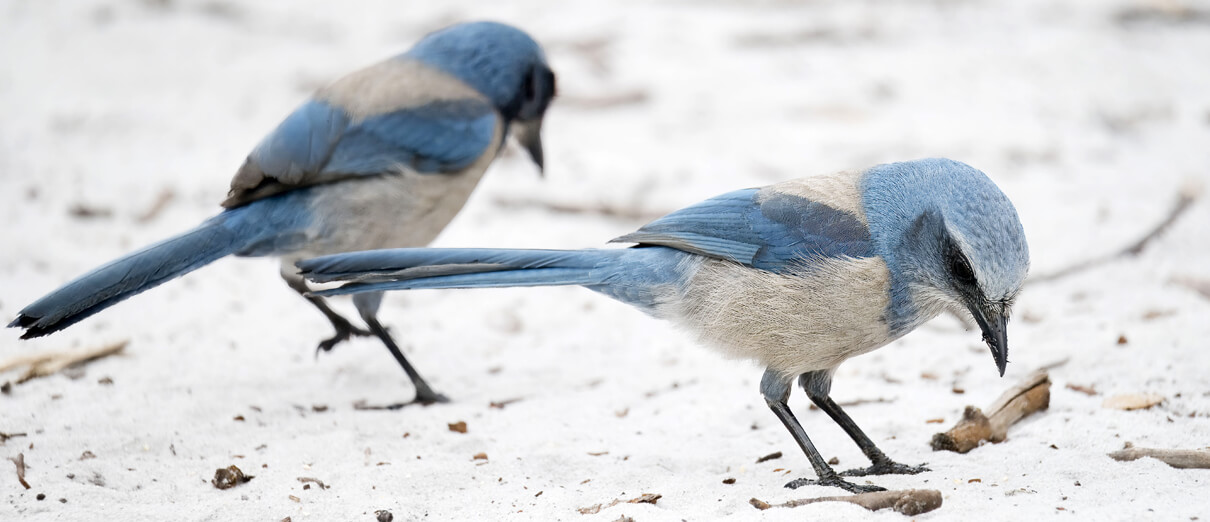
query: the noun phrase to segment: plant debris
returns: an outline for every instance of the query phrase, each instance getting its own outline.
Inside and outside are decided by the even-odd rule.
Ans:
[[[22,384],[32,379],[52,375],[67,368],[79,366],[99,359],[121,353],[128,343],[128,339],[96,348],[91,348],[69,352],[45,353],[35,355],[19,356],[0,364],[0,373],[20,367],[28,366],[27,370],[16,380],[16,384]]]
[[[140,224],[145,224],[150,222],[159,216],[175,198],[175,193],[172,189],[166,188],[161,190],[149,208],[135,218],[136,222]]]
[[[1140,239],[1123,249],[1109,254],[1077,263],[1052,273],[1028,278],[1026,284],[1051,281],[1094,268],[1122,258],[1135,257],[1142,253],[1149,243],[1161,235],[1176,222],[1179,217],[1200,197],[1201,188],[1191,183],[1182,187],[1178,192],[1176,200],[1165,218]]]
[[[229,489],[252,480],[255,477],[251,475],[245,475],[236,465],[231,465],[226,468],[220,468],[216,469],[214,477],[211,482],[214,487],[221,490]]]
[[[893,403],[897,399],[891,398],[891,399],[879,397],[880,398],[866,399],[857,399],[837,402],[837,405],[845,408],[868,404],[887,403]],[[882,377],[889,383],[897,384],[903,382],[885,375]],[[813,403],[808,406],[808,410],[819,410],[818,406]]]
[[[783,456],[782,452],[778,451],[761,457],[756,460],[756,463],[762,463],[770,460],[779,459]]]
[[[1164,449],[1135,447],[1131,442],[1127,442],[1122,450],[1107,454],[1113,459],[1119,461],[1131,461],[1146,457],[1154,458],[1163,462],[1174,468],[1183,469],[1210,469],[1210,449],[1192,450]]]
[[[947,450],[965,454],[986,441],[998,443],[1006,439],[1008,427],[1032,413],[1049,408],[1050,382],[1047,371],[1043,369],[1035,372],[1002,394],[987,410],[991,413],[986,415],[977,407],[967,406],[960,421],[947,432],[934,434],[931,444],[934,451]]]
[[[17,433],[8,433],[0,432],[0,444],[6,443],[8,439],[19,437],[26,437],[27,433],[23,432]]]
[[[330,489],[330,487],[320,480],[316,478],[310,477],[297,477],[297,480],[301,483],[313,483],[317,485],[321,489]]]
[[[467,425],[465,421],[458,421],[453,423],[448,423],[448,427],[449,431],[460,433],[464,434],[467,433]]]
[[[1128,411],[1143,409],[1148,409],[1164,402],[1165,398],[1160,395],[1149,393],[1130,393],[1126,394],[1119,394],[1105,399],[1102,404],[1103,407]]]
[[[1082,393],[1089,396],[1094,396],[1098,394],[1094,387],[1081,385],[1070,383],[1069,382],[1066,386],[1067,389]]]
[[[514,398],[498,401],[494,401],[490,402],[489,407],[495,409],[502,409],[509,405],[524,400],[521,398]]]
[[[858,505],[868,510],[875,511],[889,508],[904,515],[913,516],[933,511],[942,505],[942,497],[939,490],[907,490],[871,492],[845,496],[835,496],[793,500],[780,504],[772,505],[755,498],[750,499],[749,503],[758,509],[765,510],[774,507],[781,507],[790,508],[822,502],[847,502]]]
[[[31,489],[30,484],[26,481],[25,476],[26,468],[24,460],[24,453],[18,453],[16,457],[11,457],[10,460],[15,464],[17,477],[20,484],[26,489]]]
[[[645,493],[640,496],[632,499],[626,500],[616,499],[606,504],[597,504],[588,507],[580,508],[577,511],[582,514],[595,514],[599,512],[603,509],[606,509],[622,503],[629,503],[633,504],[642,503],[656,504],[663,495],[651,493]]]

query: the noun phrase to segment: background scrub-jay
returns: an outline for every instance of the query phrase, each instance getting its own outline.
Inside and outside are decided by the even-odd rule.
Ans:
[[[983,173],[963,163],[944,159],[926,159],[796,180],[725,194],[672,213],[614,241],[639,243],[635,248],[609,250],[403,249],[342,254],[300,261],[304,276],[315,281],[355,281],[319,295],[333,295],[401,289],[581,285],[677,323],[732,356],[758,360],[766,368],[760,387],[767,403],[810,459],[819,480],[798,479],[787,486],[816,483],[859,492],[882,488],[846,482],[824,461],[786,404],[795,376],[812,400],[848,433],[874,465],[848,474],[918,473],[926,468],[893,463],[829,396],[832,374],[846,359],[881,347],[948,309],[975,318],[1002,376],[1007,362],[1006,321],[1030,265],[1024,233],[1012,203]]]
[[[544,161],[539,131],[544,113],[555,93],[555,79],[538,44],[523,31],[495,22],[458,24],[426,36],[405,53],[353,73],[318,91],[258,144],[234,176],[221,213],[189,231],[106,264],[56,290],[23,309],[9,326],[25,328],[24,339],[59,331],[122,300],[228,255],[282,257],[282,278],[320,310],[336,329],[335,335],[318,346],[326,351],[352,335],[375,335],[385,344],[416,386],[416,402],[443,401],[410,364],[376,316],[382,293],[356,295],[353,302],[370,331],[360,330],[327,306],[323,298],[308,295],[306,283],[292,266],[295,260],[324,254],[389,247],[422,246],[434,239],[459,211],[512,130],[540,169]]]

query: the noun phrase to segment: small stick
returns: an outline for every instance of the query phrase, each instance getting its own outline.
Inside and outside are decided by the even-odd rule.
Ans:
[[[31,485],[26,481],[25,476],[26,468],[23,453],[18,453],[18,455],[9,459],[15,464],[17,477],[20,484],[26,489],[31,489]]]
[[[1116,461],[1131,461],[1146,457],[1156,458],[1174,468],[1185,469],[1210,469],[1210,449],[1194,450],[1180,450],[1134,447],[1132,443],[1127,442],[1122,450],[1107,454]]]
[[[165,187],[157,196],[155,200],[149,208],[143,213],[136,217],[136,222],[141,224],[150,222],[159,216],[162,212],[175,197],[175,192]]]
[[[871,511],[875,511],[889,508],[904,515],[913,516],[935,510],[942,505],[942,496],[938,490],[924,490],[912,489],[907,490],[870,492],[847,496],[836,496],[793,500],[780,504],[772,505],[754,498],[748,502],[758,509],[763,510],[773,507],[782,507],[791,508],[821,502],[848,502],[858,505]]]
[[[1021,419],[1034,412],[1048,408],[1050,395],[1050,383],[1046,369],[1040,369],[1002,394],[988,409],[990,413],[986,415],[979,409],[973,406],[967,406],[961,420],[947,432],[935,434],[931,442],[932,447],[935,451],[946,450],[962,453],[967,453],[985,441],[999,443],[1006,439],[1007,429]]]
[[[532,207],[543,208],[552,212],[570,214],[594,214],[618,219],[638,221],[650,221],[658,218],[666,214],[666,212],[646,211],[640,209],[615,206],[607,204],[585,205],[548,201],[532,198],[526,199],[498,198],[493,202],[499,206],[506,208]]]
[[[1200,196],[1200,187],[1190,184],[1178,190],[1177,200],[1163,221],[1162,221],[1141,238],[1129,246],[1119,251],[1077,263],[1052,273],[1029,278],[1026,284],[1045,282],[1058,279],[1099,266],[1120,258],[1136,256],[1143,252],[1147,245],[1173,225],[1176,221]]]
[[[15,382],[20,384],[35,378],[51,375],[71,366],[83,364],[102,358],[120,353],[128,344],[129,340],[123,340],[118,342],[96,348],[92,348],[70,352],[50,353],[33,356],[22,356],[14,358],[0,365],[0,372],[23,366],[29,366],[26,372]]]

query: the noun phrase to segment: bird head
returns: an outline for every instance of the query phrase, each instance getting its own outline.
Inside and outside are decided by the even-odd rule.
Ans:
[[[893,279],[899,280],[899,296],[892,290],[892,309],[898,304],[901,314],[914,314],[926,318],[945,310],[974,318],[1002,376],[1008,363],[1007,323],[1014,300],[1023,284],[1029,268],[1029,255],[1023,229],[1012,203],[984,173],[962,163],[942,158],[876,166],[866,178],[867,197],[882,202],[877,205],[866,204],[868,209],[880,208],[870,219],[872,237],[877,227],[888,247],[886,255]]]
[[[545,111],[556,94],[555,75],[548,65],[542,48],[526,33],[509,25],[493,22],[474,22],[455,25],[429,34],[405,54],[450,74],[472,87],[489,99],[511,127],[515,127],[515,136],[541,171],[545,163],[540,134]]]

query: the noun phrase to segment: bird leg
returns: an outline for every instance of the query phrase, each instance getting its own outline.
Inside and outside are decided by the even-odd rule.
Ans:
[[[849,476],[859,476],[893,474],[916,474],[929,470],[923,464],[919,466],[910,466],[894,462],[885,455],[829,395],[831,383],[832,370],[821,370],[800,375],[799,382],[813,403],[832,418],[851,438],[872,463],[871,467],[844,471],[840,475]]]
[[[769,407],[791,434],[811,463],[817,475],[817,479],[800,478],[786,484],[785,487],[795,489],[804,485],[815,485],[839,487],[853,493],[859,493],[886,490],[876,485],[857,485],[844,480],[830,467],[817,450],[798,421],[790,410],[787,403],[793,380],[771,369],[765,372],[761,382],[761,391]]]
[[[448,398],[441,394],[434,391],[407,359],[392,338],[386,328],[381,325],[376,317],[377,310],[383,296],[383,292],[368,292],[354,295],[354,303],[362,318],[369,327],[371,332],[381,340],[407,374],[416,389],[416,394],[412,402],[424,405],[449,402]],[[399,404],[389,409],[396,409],[407,404]]]
[[[348,340],[353,336],[368,336],[373,335],[370,331],[355,327],[346,319],[331,309],[322,297],[308,295],[309,289],[305,280],[292,274],[288,275],[283,273],[282,277],[291,289],[295,290],[320,311],[330,322],[336,331],[333,336],[320,342],[316,349],[316,357],[321,351],[326,352],[330,351],[339,343]]]

